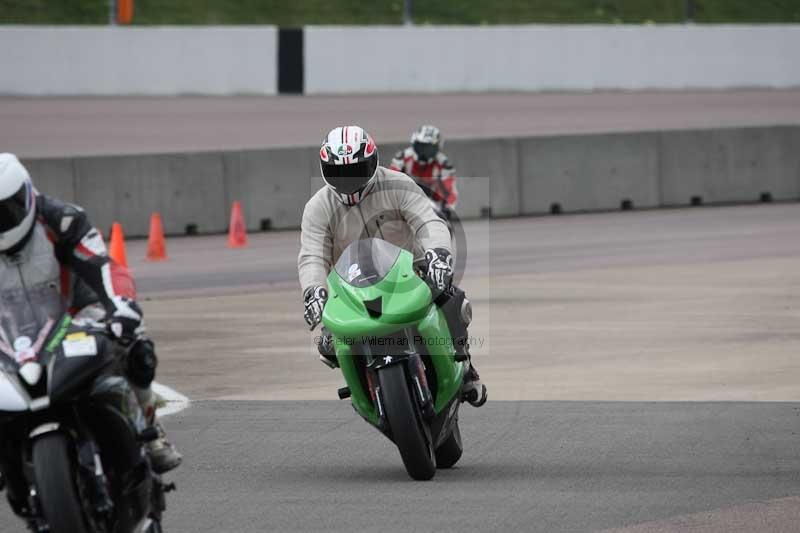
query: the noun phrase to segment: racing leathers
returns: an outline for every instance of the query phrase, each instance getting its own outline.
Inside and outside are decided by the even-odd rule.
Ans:
[[[432,200],[440,204],[447,210],[453,210],[458,200],[458,194],[456,186],[456,177],[454,169],[446,155],[440,151],[430,162],[420,161],[413,147],[409,147],[401,151],[397,152],[391,162],[390,169],[401,172],[413,178]]]
[[[323,187],[309,200],[304,209],[301,228],[301,247],[298,258],[298,270],[306,311],[306,320],[313,329],[320,320],[323,307],[327,298],[326,277],[346,247],[354,241],[367,238],[379,238],[412,252],[416,261],[423,262],[430,269],[429,276],[439,288],[446,288],[437,299],[437,304],[446,309],[446,303],[453,293],[460,295],[463,302],[463,291],[451,286],[452,263],[450,234],[443,220],[435,214],[429,202],[410,178],[404,174],[382,167],[377,167],[373,188],[355,205],[346,207],[329,187]],[[485,400],[485,388],[480,382],[477,372],[471,366],[465,381],[465,398],[477,397],[473,405],[482,405]],[[320,339],[320,351],[326,364],[333,367],[337,365],[328,334],[324,332]],[[461,332],[459,336],[466,340],[466,325],[450,327]],[[468,357],[468,345],[463,341],[460,345]],[[454,322],[458,320],[457,313],[449,313]],[[449,266],[450,276],[446,273]]]
[[[162,435],[149,446],[154,470],[162,472],[175,468],[181,462],[181,456],[163,437],[163,430],[155,419],[155,401],[151,389],[157,363],[153,343],[143,335],[142,313],[135,301],[135,286],[129,271],[109,258],[102,236],[90,223],[84,211],[78,207],[38,193],[36,197],[36,220],[27,237],[10,249],[0,253],[0,298],[3,307],[18,299],[19,294],[36,292],[38,300],[45,304],[47,316],[56,317],[67,312],[77,319],[106,321],[110,335],[128,348],[124,371],[135,391],[147,418]]]

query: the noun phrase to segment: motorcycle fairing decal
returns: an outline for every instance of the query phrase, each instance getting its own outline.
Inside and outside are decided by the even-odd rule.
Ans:
[[[55,351],[65,336],[67,332],[72,319],[71,315],[65,315],[62,319],[55,333],[45,348],[46,351],[51,352]]]
[[[54,324],[54,320],[48,319],[41,331],[39,332],[35,342],[31,342],[30,338],[25,336],[19,337],[14,340],[14,346],[9,346],[4,340],[0,340],[0,351],[13,359],[19,364],[29,360],[34,360],[41,349]]]
[[[41,331],[39,333],[36,341],[31,348],[34,353],[38,355],[41,350],[42,346],[50,333],[55,323],[54,319],[48,319]]]
[[[349,267],[348,272],[348,282],[351,282],[362,274],[358,264],[354,263]]]
[[[96,340],[94,336],[88,335],[84,332],[79,332],[68,335],[62,343],[63,354],[66,358],[90,356],[96,356],[98,352]]]

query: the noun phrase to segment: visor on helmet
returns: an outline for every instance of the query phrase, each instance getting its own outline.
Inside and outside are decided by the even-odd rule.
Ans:
[[[29,187],[27,183],[21,186],[18,191],[11,196],[0,201],[0,233],[8,231],[20,225],[26,217],[30,209],[29,201],[30,201]]]
[[[368,159],[354,163],[342,165],[329,164],[324,162],[321,165],[322,174],[327,184],[333,188],[337,193],[348,194],[352,194],[360,191],[367,185],[374,175],[377,167],[377,157],[370,157]]]
[[[424,161],[428,161],[433,159],[437,154],[439,150],[438,144],[432,143],[427,143],[416,141],[413,144],[413,148],[419,159]]]

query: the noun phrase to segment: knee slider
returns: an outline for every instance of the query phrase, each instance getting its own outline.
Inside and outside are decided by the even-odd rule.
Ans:
[[[139,339],[132,345],[128,355],[128,378],[132,384],[138,387],[145,388],[149,387],[154,379],[158,361],[156,356],[153,342],[148,339]]]

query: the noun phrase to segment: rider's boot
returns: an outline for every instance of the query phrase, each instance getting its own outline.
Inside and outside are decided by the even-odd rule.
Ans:
[[[469,345],[464,338],[461,343],[456,342],[456,353],[466,355],[469,361],[469,368],[464,376],[461,392],[463,400],[475,407],[481,407],[486,403],[488,396],[487,387],[481,382],[480,377],[471,360],[469,352]]]
[[[472,362],[471,355],[469,351],[469,338],[468,327],[472,320],[472,308],[470,303],[463,291],[456,287],[452,287],[446,297],[442,299],[442,307],[452,335],[457,360],[469,361],[469,368],[464,375],[461,392],[463,400],[475,407],[482,407],[486,402],[488,395],[486,386],[481,382],[480,377]]]
[[[470,367],[464,377],[464,382],[462,386],[462,398],[476,408],[484,405],[488,398],[488,394],[486,386],[481,381],[478,373],[470,363]]]
[[[176,468],[182,463],[183,457],[177,450],[175,446],[166,439],[165,431],[156,414],[156,398],[150,387],[144,388],[134,387],[137,398],[145,414],[146,419],[149,425],[157,430],[159,437],[147,444],[147,450],[150,457],[153,470],[158,474],[163,474]]]

